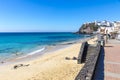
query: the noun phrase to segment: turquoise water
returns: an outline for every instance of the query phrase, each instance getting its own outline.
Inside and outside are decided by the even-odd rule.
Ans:
[[[31,52],[36,50],[41,49],[41,51],[45,49],[45,46],[53,45],[57,45],[56,44],[68,41],[76,40],[79,39],[84,38],[84,35],[72,34],[73,33],[59,32],[55,32],[51,33],[45,32],[47,33],[43,32],[45,33],[0,33],[0,61],[10,58],[22,55],[27,54]]]

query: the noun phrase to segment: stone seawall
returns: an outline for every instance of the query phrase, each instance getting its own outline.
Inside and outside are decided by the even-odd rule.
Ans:
[[[82,63],[84,59],[85,61],[84,60],[85,64],[76,77],[75,80],[92,80],[92,79],[94,75],[95,69],[98,59],[100,53],[101,45],[100,43],[94,44],[95,45],[89,44],[87,46],[87,50],[86,52],[86,47],[85,49],[86,45],[84,45],[88,43],[85,42],[83,43],[82,44],[82,48],[81,46],[82,51],[79,53],[78,58],[78,63]],[[84,57],[85,55],[86,57],[87,58]]]

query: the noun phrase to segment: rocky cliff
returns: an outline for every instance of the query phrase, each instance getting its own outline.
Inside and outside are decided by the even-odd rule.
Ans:
[[[97,31],[99,26],[94,23],[85,23],[87,24],[83,24],[80,28],[79,31],[76,32],[79,34],[91,34],[96,31]]]

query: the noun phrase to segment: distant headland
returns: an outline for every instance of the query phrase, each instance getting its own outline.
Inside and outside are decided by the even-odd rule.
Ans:
[[[120,30],[120,21],[116,21],[110,22],[112,21],[103,20],[105,21],[97,21],[91,22],[87,22],[83,24],[82,25],[78,31],[75,33],[82,34],[90,34],[99,33],[106,34],[106,31],[108,31],[108,33],[118,33]]]

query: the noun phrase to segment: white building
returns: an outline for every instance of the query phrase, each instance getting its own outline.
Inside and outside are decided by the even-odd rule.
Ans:
[[[97,30],[101,33],[106,34],[111,34],[109,33],[114,32],[114,27],[101,27]]]
[[[105,20],[103,21],[96,22],[95,20],[96,25],[108,27],[109,26],[111,26],[111,22]]]
[[[113,22],[115,29],[115,31],[119,31],[120,29],[120,21],[115,21]]]
[[[97,22],[96,24],[100,26],[98,30],[98,32],[102,33],[103,34],[110,34],[110,33],[115,31],[115,27],[113,23],[105,20],[106,21]]]

